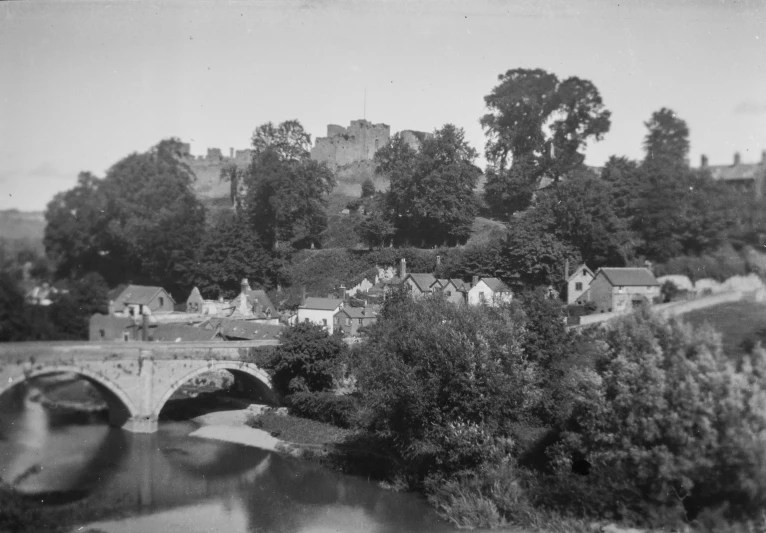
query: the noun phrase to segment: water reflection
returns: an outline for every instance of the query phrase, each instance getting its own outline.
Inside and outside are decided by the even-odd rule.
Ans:
[[[350,531],[404,532],[409,531],[450,531],[416,495],[390,493],[379,489],[374,483],[326,470],[318,465],[242,446],[187,436],[196,426],[187,422],[168,422],[155,435],[134,435],[102,425],[63,425],[51,422],[52,414],[41,405],[32,391],[24,396],[15,411],[3,413],[0,430],[0,476],[20,490],[36,497],[43,495],[53,504],[81,499],[97,521],[87,526],[108,532],[163,531],[291,532]]]

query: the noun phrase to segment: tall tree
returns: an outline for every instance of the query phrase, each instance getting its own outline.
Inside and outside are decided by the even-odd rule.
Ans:
[[[239,290],[241,280],[246,277],[253,286],[272,288],[279,277],[279,264],[261,244],[256,234],[253,233],[243,216],[237,215],[233,217],[222,218],[209,227],[199,247],[198,259],[195,270],[194,283],[205,297],[214,298],[219,296],[234,297]]]
[[[685,121],[679,118],[673,110],[664,107],[652,114],[650,120],[644,123],[648,131],[644,139],[644,146],[646,153],[644,164],[649,166],[670,168],[679,167],[688,167],[687,158],[689,150],[689,129]]]
[[[275,126],[271,121],[256,128],[252,138],[252,145],[256,153],[261,153],[268,149],[275,151],[282,161],[302,161],[309,157],[311,146],[311,135],[306,132],[298,120],[287,120]]]
[[[46,222],[43,241],[48,255],[57,267],[56,275],[60,277],[78,277],[91,270],[103,270],[108,259],[104,254],[109,243],[108,229],[109,217],[105,210],[107,206],[107,199],[102,186],[104,182],[88,172],[82,172],[78,177],[77,185],[71,189],[57,194],[48,204],[45,214]]]
[[[473,164],[478,153],[465,141],[464,130],[447,123],[430,138],[424,140],[418,153],[414,153],[403,141],[395,139],[390,147],[379,150],[380,156],[376,153],[377,171],[388,173],[391,183],[387,196],[393,215],[398,239],[424,245],[464,242],[468,238],[477,209],[473,194],[481,170]]]
[[[172,139],[163,141],[145,153],[134,153],[124,158],[109,169],[105,178],[100,180],[87,173],[81,174],[77,187],[56,196],[47,208],[45,245],[48,255],[59,263],[59,275],[78,278],[88,271],[97,271],[111,284],[129,281],[162,285],[177,296],[188,288],[188,276],[193,265],[197,240],[204,230],[205,210],[191,189],[193,174],[183,161],[180,142]]]
[[[302,133],[302,126],[296,121],[288,121],[275,128],[271,123],[258,127],[253,137],[253,146],[256,151],[245,178],[245,192],[244,210],[264,246],[276,249],[281,241],[298,247],[319,242],[321,233],[327,228],[326,201],[324,196],[330,192],[335,184],[334,175],[325,164],[310,160],[307,148],[310,138]]]
[[[628,222],[617,216],[613,207],[612,191],[608,184],[597,177],[588,169],[583,168],[571,173],[568,178],[542,191],[534,209],[526,215],[541,231],[554,234],[561,241],[567,243],[579,251],[583,260],[593,268],[606,265],[614,266],[623,265],[633,254],[633,237],[628,230]]]
[[[109,231],[117,247],[125,252],[126,277],[135,281],[157,283],[178,295],[188,290],[198,240],[205,227],[205,209],[192,190],[193,174],[181,158],[181,145],[175,138],[161,142],[146,153],[129,155],[108,170],[104,183],[110,220]]]
[[[514,69],[498,76],[499,83],[484,99],[489,112],[480,119],[488,138],[485,151],[488,162],[498,170],[505,169],[518,158],[532,158],[540,174],[546,174],[555,179],[581,164],[584,158],[579,152],[589,139],[600,140],[610,127],[610,112],[605,109],[599,92],[592,82],[575,77],[571,77],[561,81],[553,74],[540,69]]]

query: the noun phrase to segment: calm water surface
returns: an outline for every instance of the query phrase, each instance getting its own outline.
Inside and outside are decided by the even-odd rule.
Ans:
[[[161,423],[159,432],[152,435],[134,435],[102,424],[72,425],[52,414],[28,395],[11,408],[6,406],[0,416],[0,477],[24,493],[38,497],[49,505],[65,505],[72,502],[87,502],[88,513],[82,531],[92,528],[110,533],[127,532],[384,532],[453,532],[418,495],[394,493],[380,489],[375,482],[340,474],[311,463],[281,456],[250,447],[189,437],[196,425],[184,422]]]

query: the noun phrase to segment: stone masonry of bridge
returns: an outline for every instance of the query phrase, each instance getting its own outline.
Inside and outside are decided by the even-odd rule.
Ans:
[[[215,370],[227,370],[234,375],[236,385],[244,392],[272,404],[277,402],[268,375],[246,358],[249,348],[276,345],[279,341],[250,341],[246,342],[171,343],[139,342],[119,344],[72,343],[68,342],[0,343],[0,396],[14,386],[36,376],[61,372],[76,373],[88,380],[102,394],[109,408],[109,424],[134,432],[151,433],[157,431],[159,413],[167,401],[179,387],[203,373]]]

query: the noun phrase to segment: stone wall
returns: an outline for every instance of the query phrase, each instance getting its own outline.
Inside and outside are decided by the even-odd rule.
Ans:
[[[355,120],[346,128],[338,125],[330,124],[327,128],[327,137],[317,137],[315,145],[311,151],[312,159],[326,163],[332,168],[342,167],[357,162],[371,160],[378,149],[388,143],[390,136],[390,126],[384,123],[374,124],[366,120]]]

